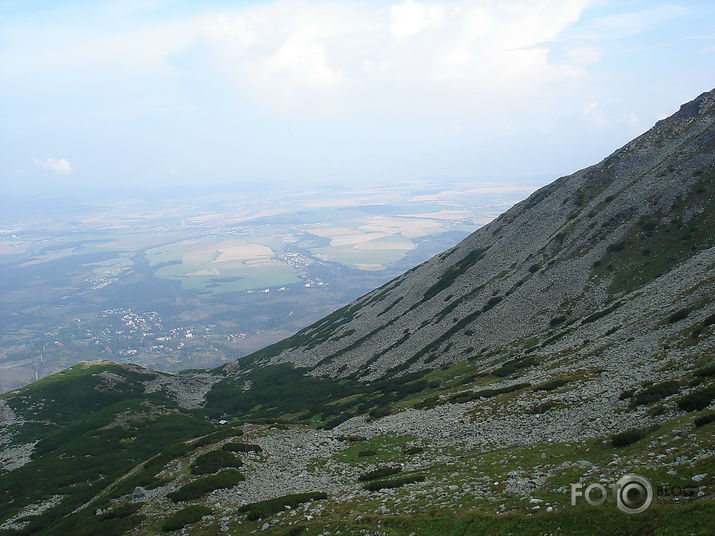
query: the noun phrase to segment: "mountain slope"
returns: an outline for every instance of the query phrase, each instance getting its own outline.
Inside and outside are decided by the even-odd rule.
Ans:
[[[694,284],[712,284],[712,252],[708,250],[715,244],[715,207],[713,203],[715,95],[711,92],[702,95],[598,164],[547,185],[451,249],[278,345],[272,362],[289,362],[311,369],[311,374],[370,379],[485,355],[511,346],[513,353],[544,342],[569,326],[583,339],[595,339],[626,318],[628,333],[650,333],[646,348],[640,340],[621,351],[657,351],[653,334],[665,316],[712,292],[712,285],[693,290]],[[616,304],[626,305],[616,317],[581,328],[581,323],[589,314]],[[545,344],[544,351],[562,351],[563,344]],[[690,277],[683,278],[673,271],[678,267]],[[583,349],[588,353],[597,349],[595,343]]]
[[[0,535],[156,534],[182,530],[181,534],[435,534],[705,534],[715,508],[715,304],[715,90],[702,95],[599,164],[553,182],[459,244],[284,341],[219,369],[170,375],[108,362],[83,364],[0,397]],[[570,483],[611,482],[628,472],[642,474],[667,494],[642,516],[626,516],[611,507],[570,506]]]

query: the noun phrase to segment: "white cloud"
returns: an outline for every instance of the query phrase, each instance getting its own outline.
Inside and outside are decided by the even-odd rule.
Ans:
[[[37,166],[57,174],[65,175],[67,174],[71,174],[74,170],[70,162],[65,158],[33,158],[33,161]]]
[[[439,28],[444,22],[444,8],[439,5],[430,5],[423,3],[419,3],[412,0],[406,0],[401,4],[390,6],[390,23],[389,28],[391,33],[398,38],[406,38],[417,34],[429,28]]]
[[[0,62],[11,62],[12,70],[24,69],[40,77],[53,76],[59,80],[100,79],[95,73],[112,73],[120,80],[119,87],[143,87],[142,83],[170,84],[187,61],[209,77],[219,73],[237,85],[236,98],[251,98],[277,113],[336,114],[408,114],[459,115],[467,111],[491,113],[499,108],[499,103],[518,102],[525,97],[566,90],[564,84],[582,78],[587,64],[597,60],[597,50],[577,50],[556,62],[546,45],[579,20],[592,0],[518,0],[502,1],[449,0],[435,1],[401,0],[390,5],[336,0],[313,2],[302,0],[276,0],[134,27],[130,30],[103,31],[63,27],[54,35],[23,36],[24,54],[2,55]]]
[[[538,44],[555,39],[559,33],[577,21],[588,4],[588,0],[520,0],[478,3],[471,0],[428,2],[405,0],[386,9],[372,4],[362,5],[339,1],[320,3],[281,1],[258,5],[238,12],[203,17],[198,34],[211,44],[225,70],[243,87],[247,87],[266,104],[297,110],[307,106],[324,110],[336,105],[346,109],[410,107],[457,106],[474,100],[474,93],[505,99],[539,92],[549,85],[580,77],[583,73],[581,65],[555,64],[550,60],[548,49]]]

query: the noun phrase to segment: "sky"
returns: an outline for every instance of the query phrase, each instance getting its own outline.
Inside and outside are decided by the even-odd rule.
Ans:
[[[543,184],[594,163],[704,91],[715,88],[715,3],[710,0],[673,2],[650,0],[355,0],[190,1],[186,0],[0,0],[0,179],[3,195],[33,196],[40,192],[76,193],[219,188],[240,185],[352,185],[409,181],[496,180],[512,183]]]

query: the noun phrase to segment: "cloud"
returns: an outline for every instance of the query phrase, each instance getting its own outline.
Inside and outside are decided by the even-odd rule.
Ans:
[[[74,170],[70,162],[65,158],[33,158],[33,162],[39,167],[60,175],[65,175],[73,173]]]
[[[544,44],[557,39],[559,34],[578,21],[592,0],[511,0],[507,2],[477,2],[473,0],[401,1],[386,5],[378,2],[276,0],[161,20],[149,19],[126,30],[120,25],[110,29],[88,26],[37,27],[34,35],[20,33],[19,47],[0,57],[9,70],[30,73],[39,82],[48,77],[61,81],[118,79],[117,88],[145,88],[147,83],[170,85],[180,77],[182,68],[215,80],[217,75],[235,85],[237,99],[248,97],[275,112],[318,114],[428,112],[464,112],[464,106],[486,109],[486,96],[500,101],[540,94],[545,88],[581,78],[593,52],[555,62]]]
[[[445,16],[443,7],[439,5],[430,5],[416,2],[413,0],[406,0],[401,4],[394,5],[390,7],[390,23],[389,28],[391,33],[398,39],[410,37],[417,34],[426,29],[431,28],[439,28],[444,22]]]
[[[371,3],[278,1],[258,5],[235,12],[202,16],[197,38],[210,44],[222,67],[239,85],[268,106],[296,110],[306,107],[332,111],[336,109],[359,111],[365,108],[389,110],[447,105],[453,108],[474,99],[475,94],[505,99],[538,93],[548,86],[579,78],[583,75],[584,53],[572,64],[567,61],[557,64],[551,61],[548,48],[539,44],[558,38],[559,33],[578,21],[590,1],[584,0],[514,0],[510,2],[476,2],[469,0],[430,2],[407,0],[385,8]],[[588,60],[595,61],[595,54],[591,50]]]

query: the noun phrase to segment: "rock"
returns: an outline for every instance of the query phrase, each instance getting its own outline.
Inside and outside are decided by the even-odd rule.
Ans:
[[[707,473],[702,473],[704,474],[698,474],[693,476],[692,479],[693,482],[700,482],[706,478],[707,477]]]
[[[147,490],[140,486],[136,486],[134,490],[132,495],[132,499],[136,500],[145,498],[147,495]]]

